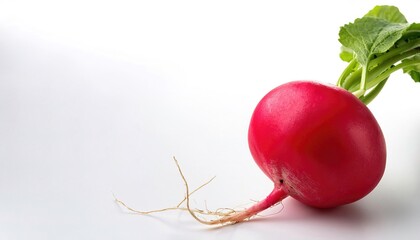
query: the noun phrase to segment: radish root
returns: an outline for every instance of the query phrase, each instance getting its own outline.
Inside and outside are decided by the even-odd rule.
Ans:
[[[220,208],[215,211],[210,211],[206,205],[206,210],[196,209],[191,208],[190,203],[190,196],[211,182],[215,177],[212,178],[197,188],[190,192],[189,184],[186,179],[176,158],[173,157],[174,160],[180,175],[184,183],[186,192],[183,200],[174,207],[165,208],[148,211],[140,211],[132,208],[114,196],[115,201],[130,211],[138,214],[145,215],[162,212],[176,210],[188,211],[195,220],[203,224],[210,225],[224,225],[233,224],[249,220],[251,217],[256,216],[260,212],[272,206],[275,206],[282,202],[280,201],[289,195],[281,188],[276,188],[263,200],[244,210],[237,210],[229,208]],[[218,218],[211,220],[207,220],[198,216],[201,215],[206,215],[218,217]],[[184,202],[187,207],[180,207]],[[281,212],[282,208],[276,213]],[[268,216],[274,215],[272,213]]]

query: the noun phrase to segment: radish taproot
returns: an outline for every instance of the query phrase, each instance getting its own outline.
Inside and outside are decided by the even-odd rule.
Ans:
[[[242,211],[223,214],[213,214],[217,216],[215,220],[204,220],[197,215],[207,212],[191,209],[189,202],[190,193],[184,176],[176,160],[177,165],[186,186],[186,208],[176,207],[169,210],[177,209],[188,210],[195,219],[204,224],[230,224],[245,221],[289,196],[305,204],[320,208],[336,207],[354,202],[364,197],[374,189],[382,178],[386,163],[386,144],[380,126],[367,106],[381,91],[392,73],[400,69],[409,74],[415,82],[420,82],[420,24],[408,22],[396,6],[376,6],[364,16],[340,28],[339,41],[342,45],[340,58],[349,63],[337,81],[337,86],[318,83],[311,81],[294,81],[278,86],[263,97],[254,110],[248,130],[248,140],[251,153],[256,163],[274,184],[273,191],[263,200]]]

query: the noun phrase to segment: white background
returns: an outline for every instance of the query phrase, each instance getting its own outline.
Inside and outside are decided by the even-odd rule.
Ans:
[[[379,186],[367,197],[356,203],[335,209],[322,211],[307,207],[292,199],[283,200],[284,208],[279,214],[224,228],[213,228],[199,224],[185,212],[176,211],[144,216],[130,214],[114,202],[113,193],[132,207],[143,211],[174,206],[184,197],[184,187],[171,156],[177,156],[192,189],[216,175],[213,182],[192,196],[192,206],[200,208],[234,207],[264,198],[271,190],[272,184],[253,162],[247,146],[247,127],[254,107],[264,94],[279,84],[294,80],[314,80],[326,83],[334,83],[345,66],[338,56],[340,45],[337,41],[339,26],[361,16],[377,4],[397,4],[409,20],[420,22],[416,1],[270,1],[0,1],[0,239],[286,239],[413,239],[420,234],[420,187],[420,86],[401,73],[394,74],[380,96],[369,106],[381,125],[387,141],[388,159],[386,172]],[[267,213],[279,211],[280,205]]]

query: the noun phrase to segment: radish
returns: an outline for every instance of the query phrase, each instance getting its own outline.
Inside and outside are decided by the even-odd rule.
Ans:
[[[258,104],[251,118],[248,136],[249,146],[253,157],[260,168],[274,182],[274,189],[266,198],[244,211],[215,220],[203,222],[210,224],[234,223],[244,221],[289,196],[294,198],[301,202],[314,207],[324,208],[335,207],[357,201],[372,191],[379,182],[384,172],[386,159],[386,150],[384,137],[378,124],[370,110],[356,97],[344,89],[308,81],[295,81],[279,86],[268,93]]]
[[[287,83],[272,90],[260,101],[253,114],[249,128],[249,144],[252,155],[258,165],[262,170],[274,183],[274,191],[260,204],[264,206],[271,205],[288,196],[292,197],[311,206],[324,208],[338,206],[356,201],[368,194],[379,182],[384,172],[386,159],[386,152],[385,141],[381,130],[375,118],[368,108],[352,94],[345,90],[334,86],[328,86],[313,82],[300,81]]]
[[[410,24],[395,6],[376,6],[364,16],[340,28],[339,40],[342,45],[341,59],[349,63],[337,81],[337,86],[318,83],[311,81],[295,81],[284,84],[275,88],[263,97],[256,107],[251,118],[248,133],[248,140],[251,153],[256,163],[275,185],[272,192],[263,200],[243,211],[224,214],[191,209],[189,203],[190,194],[187,182],[176,160],[177,166],[186,186],[186,203],[186,208],[177,207],[164,209],[169,210],[179,209],[188,210],[195,219],[204,224],[231,224],[247,220],[289,196],[307,205],[320,208],[331,208],[355,202],[370,193],[378,184],[384,173],[386,162],[386,144],[380,126],[367,106],[381,91],[392,73],[400,69],[409,74],[415,82],[420,82],[420,24],[414,23]],[[203,220],[197,214],[211,214],[219,216],[214,220]]]
[[[352,203],[364,197],[376,187],[383,175],[386,163],[386,144],[380,126],[366,105],[374,99],[383,88],[391,73],[401,69],[412,77],[415,82],[420,82],[420,24],[410,24],[395,6],[376,6],[363,17],[340,28],[339,39],[343,46],[340,57],[349,64],[340,77],[336,86],[322,84],[310,81],[295,81],[284,84],[270,91],[258,104],[252,115],[248,133],[248,140],[251,153],[258,166],[274,182],[274,189],[266,198],[243,211],[228,214],[215,220],[207,221],[197,218],[196,213],[190,210],[191,215],[204,224],[230,224],[244,221],[289,196],[307,205],[320,208],[330,208]]]

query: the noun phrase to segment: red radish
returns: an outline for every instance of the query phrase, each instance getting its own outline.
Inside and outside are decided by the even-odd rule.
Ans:
[[[386,153],[385,140],[378,124],[370,110],[359,100],[346,90],[333,86],[328,86],[312,82],[291,82],[276,88],[267,94],[258,105],[253,114],[249,129],[249,145],[253,156],[256,162],[264,172],[275,184],[275,188],[282,189],[287,194],[306,204],[317,207],[333,207],[353,202],[365,196],[377,185],[383,174],[385,167]]]
[[[253,157],[260,168],[274,183],[274,190],[263,200],[241,212],[229,212],[225,214],[217,212],[206,212],[220,217],[219,219],[207,221],[200,219],[196,214],[205,214],[205,211],[191,210],[189,203],[190,194],[187,183],[178,164],[178,168],[186,186],[186,208],[177,207],[164,209],[169,210],[179,209],[188,210],[195,219],[206,224],[221,224],[241,222],[255,215],[289,196],[305,204],[320,208],[330,208],[354,202],[364,197],[375,188],[384,173],[386,158],[385,140],[379,125],[367,106],[381,91],[392,73],[400,69],[411,76],[415,82],[420,82],[420,23],[409,24],[403,14],[394,6],[376,6],[364,16],[340,28],[339,40],[342,45],[340,58],[349,63],[340,76],[336,86],[306,81],[297,81],[284,84],[272,90],[259,102],[251,118],[248,135],[249,146]]]
[[[349,92],[341,88],[305,81],[295,81],[279,86],[268,93],[258,104],[253,114],[249,128],[248,140],[251,152],[257,164],[262,170],[274,183],[274,190],[264,199],[245,211],[208,222],[212,224],[233,223],[242,221],[275,204],[288,196],[292,197],[308,205],[321,208],[334,207],[357,201],[372,191],[379,182],[384,172],[386,159],[386,150],[385,141],[381,130],[372,113],[359,99]]]
[[[385,140],[379,125],[367,106],[381,91],[392,73],[400,69],[409,74],[415,82],[420,82],[420,23],[409,23],[396,6],[376,6],[364,16],[340,28],[339,41],[342,45],[340,58],[349,63],[340,76],[335,87],[307,81],[299,81],[287,83],[272,90],[261,100],[254,111],[249,128],[248,139],[252,156],[260,168],[274,182],[274,190],[263,200],[246,210],[205,223],[214,224],[233,223],[242,221],[251,217],[285,198],[290,196],[305,204],[315,207],[324,208],[334,207],[354,202],[364,197],[375,188],[384,173],[386,158]]]

